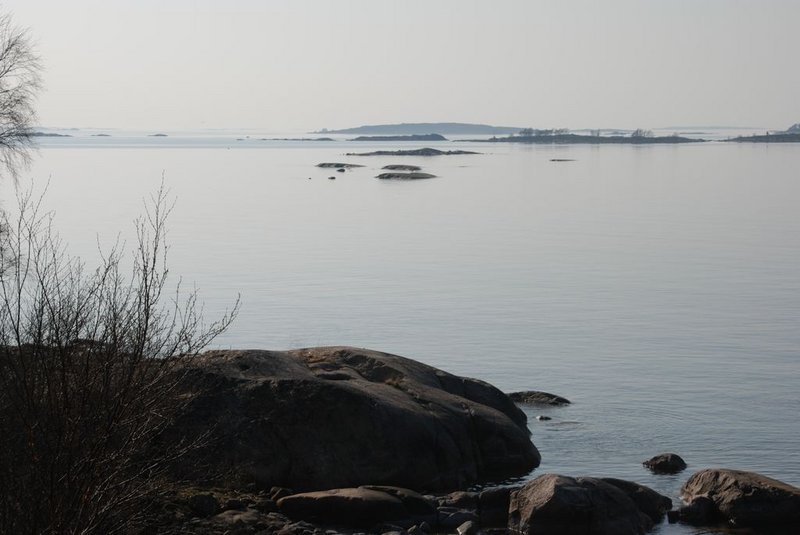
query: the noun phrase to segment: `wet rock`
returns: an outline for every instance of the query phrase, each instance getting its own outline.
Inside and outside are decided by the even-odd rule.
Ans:
[[[550,405],[557,406],[570,404],[571,402],[566,398],[545,392],[537,391],[523,391],[507,394],[514,402],[521,404],[540,405]]]
[[[548,421],[552,420],[552,418],[548,416],[544,415],[539,415],[538,417],[537,415],[537,420],[542,421]]]
[[[705,496],[695,496],[690,503],[681,507],[677,511],[677,518],[681,521],[689,524],[703,526],[717,523],[722,519],[713,500]]]
[[[643,462],[643,465],[655,473],[664,474],[674,474],[684,470],[687,466],[684,460],[678,455],[674,453],[664,453],[655,456],[648,460]]]
[[[547,474],[537,478],[511,494],[508,527],[513,532],[528,535],[583,535],[587,533],[594,535],[640,535],[652,528],[653,522],[648,515],[639,509],[631,498],[618,487],[600,479],[585,477],[574,478],[552,474]]]
[[[800,525],[800,489],[781,481],[757,473],[723,469],[708,469],[694,473],[682,488],[683,498],[691,509],[699,501],[698,509],[704,512],[709,507],[707,500],[713,503],[712,515],[696,515],[701,519],[691,521],[697,523],[705,523],[704,517],[719,517],[737,526],[792,525]]]

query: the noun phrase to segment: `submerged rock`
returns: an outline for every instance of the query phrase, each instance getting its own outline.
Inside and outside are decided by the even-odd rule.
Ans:
[[[562,405],[566,405],[571,403],[568,399],[554,394],[538,391],[522,391],[510,393],[508,395],[514,402],[522,404],[541,405],[552,405],[557,406]]]
[[[346,169],[352,168],[365,167],[362,165],[349,163],[333,162],[325,162],[317,164],[317,167],[323,168],[327,168]]]
[[[413,360],[375,351],[345,347],[325,347],[290,351],[212,351],[199,356],[189,366],[187,379],[196,397],[157,447],[167,447],[181,440],[210,434],[205,445],[195,450],[173,466],[174,477],[229,487],[252,485],[262,490],[275,486],[304,491],[364,485],[390,485],[425,491],[448,491],[483,482],[524,475],[539,464],[540,455],[530,439],[525,414],[503,393],[483,381],[455,376]]]
[[[376,178],[383,179],[408,180],[423,179],[435,178],[436,175],[420,172],[391,172],[387,173],[382,173],[376,176]]]
[[[724,520],[736,526],[757,526],[774,524],[783,525],[800,525],[800,489],[778,480],[757,473],[723,469],[706,469],[693,474],[682,488],[683,498],[687,503],[686,508],[681,509],[680,519],[697,524],[713,523],[718,520]]]
[[[400,171],[420,171],[421,167],[415,165],[395,164],[387,165],[381,168],[385,170]]]
[[[628,482],[611,482],[596,478],[584,477],[575,478],[552,474],[546,474],[535,479],[510,495],[508,529],[515,533],[530,535],[583,535],[589,533],[593,535],[641,535],[653,527],[654,523],[650,516],[641,509],[629,494],[637,484]],[[648,488],[643,494],[661,496]]]
[[[655,473],[664,474],[674,474],[684,470],[687,466],[684,460],[678,455],[674,453],[663,453],[643,462],[643,465]]]

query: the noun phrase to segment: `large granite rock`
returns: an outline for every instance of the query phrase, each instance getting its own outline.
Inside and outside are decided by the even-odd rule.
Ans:
[[[773,524],[800,526],[800,489],[778,480],[773,479],[757,473],[723,469],[708,469],[694,473],[682,488],[683,498],[688,504],[680,513],[680,518],[691,523],[702,524],[710,524],[722,520],[738,526],[757,526]]]
[[[525,416],[506,395],[483,381],[459,377],[406,358],[375,351],[345,347],[324,347],[283,352],[254,350],[207,352],[196,359],[190,367],[187,380],[197,395],[165,440],[174,441],[209,434],[206,444],[180,460],[174,468],[175,476],[198,482],[226,486],[266,488],[277,486],[303,491],[365,485],[392,485],[424,491],[446,491],[481,482],[526,474],[539,464],[540,456],[529,436]]]
[[[584,535],[588,533],[595,535],[642,535],[654,526],[654,520],[636,504],[630,495],[649,502],[653,495],[666,499],[653,491],[637,491],[634,487],[646,488],[636,484],[617,480],[605,481],[601,479],[585,477],[574,478],[553,474],[545,474],[533,480],[520,489],[511,493],[508,526],[510,533],[530,535]]]

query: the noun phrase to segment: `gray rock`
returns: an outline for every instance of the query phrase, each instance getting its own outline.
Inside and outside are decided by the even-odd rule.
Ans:
[[[683,498],[689,506],[681,517],[696,517],[695,523],[706,523],[705,516],[714,521],[717,516],[737,526],[790,525],[800,525],[800,489],[778,480],[757,473],[723,469],[709,469],[700,471],[692,475],[682,488]],[[691,509],[699,499],[702,505],[697,506],[697,514]],[[713,511],[709,514],[707,500],[713,503]]]
[[[211,479],[215,485],[237,487],[254,481],[259,488],[288,487],[300,491],[374,484],[441,492],[488,481],[523,475],[539,464],[540,455],[530,440],[525,414],[503,393],[483,381],[459,377],[406,358],[375,351],[345,347],[324,347],[283,352],[261,351],[214,351],[198,356],[189,367],[187,380],[197,395],[158,447],[168,447],[171,442],[211,433],[208,443],[187,455],[173,466],[173,476],[190,482]],[[273,492],[270,497],[276,501],[280,496]]]
[[[458,491],[440,497],[437,499],[439,507],[446,507],[460,509],[476,510],[478,507],[478,494],[473,492]]]
[[[640,510],[629,496],[617,487],[600,479],[584,477],[575,478],[546,473],[510,494],[508,529],[512,532],[527,535],[583,535],[587,533],[594,535],[640,535],[652,528],[653,522],[650,517]]]
[[[371,485],[359,487],[367,489],[384,492],[399,499],[403,504],[411,515],[417,517],[422,517],[436,514],[436,506],[424,496],[411,490],[403,488],[390,486],[379,486]]]
[[[661,521],[666,513],[672,509],[672,500],[643,485],[633,482],[612,478],[601,478],[604,482],[609,483],[620,489],[634,502],[638,509],[648,515],[653,522],[657,523]]]
[[[643,465],[655,473],[664,474],[674,474],[684,470],[687,466],[684,460],[678,455],[674,453],[664,453],[653,457],[648,460],[643,462]]]
[[[368,527],[377,523],[407,518],[411,515],[400,499],[385,492],[361,488],[344,488],[298,494],[282,498],[276,502],[281,512],[292,518],[325,524],[332,524],[357,527],[361,526]]]
[[[481,531],[479,525],[474,521],[470,520],[458,526],[457,531],[458,535],[478,535]]]
[[[449,507],[440,507],[438,510],[438,527],[446,529],[455,529],[466,522],[471,521],[477,523],[479,522],[479,516],[473,511]]]
[[[429,173],[419,172],[403,172],[395,171],[393,172],[381,173],[375,177],[379,179],[402,180],[413,180],[434,178],[437,176]]]

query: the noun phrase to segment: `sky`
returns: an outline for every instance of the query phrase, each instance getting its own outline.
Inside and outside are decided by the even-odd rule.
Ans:
[[[783,128],[800,121],[800,70],[797,66],[800,0],[249,0],[69,0],[5,0],[0,8],[12,15],[16,24],[28,28],[44,64],[44,90],[38,102],[40,124],[47,126],[177,130],[254,128],[267,132],[292,132],[380,123],[457,121],[541,128],[657,128],[675,126],[729,126]]]

